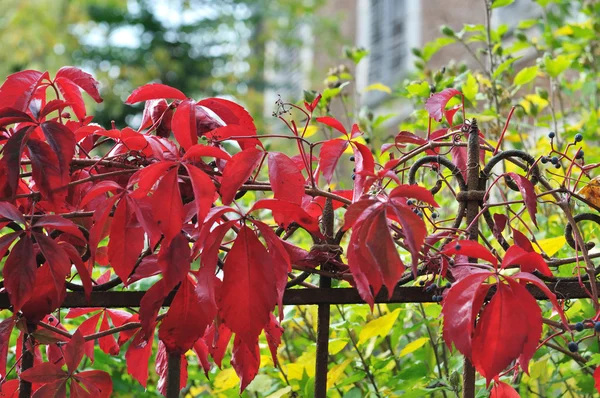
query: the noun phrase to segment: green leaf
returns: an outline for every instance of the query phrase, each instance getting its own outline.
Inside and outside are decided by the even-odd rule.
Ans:
[[[375,83],[366,87],[363,91],[366,92],[374,90],[379,91],[385,92],[389,94],[393,93],[392,92],[391,88],[387,86],[382,83]]]
[[[514,62],[520,58],[521,57],[516,57],[518,58],[511,58],[506,60],[499,65],[496,69],[493,74],[493,77],[496,78],[499,76],[511,66]]]
[[[492,9],[503,7],[511,4],[514,3],[515,0],[494,0],[491,6]]]
[[[551,57],[547,57],[544,59],[544,63],[546,70],[550,76],[555,78],[561,73],[569,67],[571,63],[571,61],[568,56],[564,55],[559,55],[553,58]]]
[[[414,96],[424,97],[425,98],[429,97],[430,91],[430,87],[428,82],[424,81],[420,83],[413,83],[407,86],[406,88],[411,95]]]
[[[513,84],[516,85],[522,85],[527,83],[533,80],[536,76],[538,72],[538,66],[534,66],[530,67],[527,67],[522,69],[515,77]]]
[[[392,328],[398,317],[400,310],[399,308],[392,312],[371,321],[366,324],[360,332],[359,337],[358,346],[363,344],[372,338],[376,336],[384,336],[388,334]]]
[[[403,357],[415,351],[420,348],[424,345],[429,341],[429,337],[422,337],[411,342],[404,347],[401,351],[399,355],[401,357]]]
[[[456,39],[451,37],[441,37],[437,39],[426,44],[425,45],[422,52],[423,56],[422,57],[425,62],[429,61],[434,54],[442,48],[448,45],[456,42]]]
[[[329,341],[328,350],[330,355],[334,355],[340,352],[346,346],[348,341],[344,339],[334,339]]]
[[[330,389],[344,376],[344,372],[347,367],[353,360],[350,358],[341,363],[334,366],[327,372],[327,388]]]

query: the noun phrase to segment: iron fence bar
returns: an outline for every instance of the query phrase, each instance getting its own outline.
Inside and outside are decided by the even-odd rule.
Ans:
[[[145,291],[108,291],[104,292],[92,292],[89,302],[83,292],[68,292],[60,308],[80,308],[84,307],[105,308],[124,308],[128,307],[135,308],[139,306]],[[350,288],[311,289],[291,289],[285,292],[283,301],[284,305],[314,305],[325,304],[332,305],[355,304],[366,304],[361,298],[356,289]],[[389,299],[387,291],[383,288],[375,298],[375,303],[424,303],[433,302],[431,293],[426,293],[422,287],[397,287]],[[589,282],[582,285],[575,281],[563,282],[559,281],[545,284],[560,299],[571,299],[590,298],[585,289],[590,289]],[[532,285],[526,287],[537,300],[547,300],[545,294],[538,288]],[[7,293],[0,293],[0,309],[10,309],[10,304]],[[174,292],[165,299],[163,306],[168,307],[172,300]],[[493,294],[496,288],[492,287],[488,296],[488,300]],[[600,289],[600,283],[596,284]]]

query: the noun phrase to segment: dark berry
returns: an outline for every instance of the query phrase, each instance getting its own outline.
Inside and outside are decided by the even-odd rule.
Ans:
[[[415,214],[420,217],[424,216],[423,215],[423,214],[422,212],[418,210]]]
[[[433,301],[436,302],[441,302],[443,298],[444,297],[440,295],[436,295],[432,297]]]
[[[356,172],[356,168],[353,168],[352,172],[354,172],[352,173]]]
[[[350,161],[354,162],[355,161],[355,157],[353,156],[351,156],[350,159]]]
[[[54,323],[54,318],[53,317],[49,317],[48,320],[48,321],[52,323],[53,321]]]
[[[419,286],[424,286],[425,282],[424,280],[420,280],[418,283]]]
[[[546,164],[548,162],[548,158],[546,156],[542,156],[541,158],[541,162],[542,164]]]
[[[408,199],[410,200],[407,200],[407,205],[411,206],[412,204],[413,206],[414,202],[412,199]]]
[[[426,287],[425,290],[426,293],[429,293],[436,289],[437,289],[437,285],[435,283],[433,284],[432,284]]]
[[[455,246],[455,250],[457,251],[461,250],[461,246],[460,244],[456,244]]]
[[[431,214],[431,218],[433,219],[437,219],[439,215],[438,214],[437,212],[432,212]]]
[[[559,160],[557,156],[553,156],[550,160],[552,164],[556,165],[557,163],[558,165]]]
[[[355,174],[352,174],[351,176],[352,180],[355,180],[356,177]]]
[[[584,155],[584,151],[580,149],[577,153],[575,157],[577,159],[583,159]]]
[[[600,322],[595,322],[594,326],[594,330],[597,332],[600,332]]]
[[[551,139],[555,138],[555,132],[550,132],[548,135],[549,138]]]
[[[578,352],[578,345],[577,343],[573,341],[568,343],[568,347],[569,351],[574,353]]]
[[[452,284],[449,282],[447,282],[445,286],[445,288],[449,289],[450,287],[451,289]]]
[[[574,139],[576,143],[579,142],[581,142],[583,139],[583,135],[580,133],[579,133],[575,135]]]
[[[560,167],[561,169],[561,164],[560,163],[556,163],[555,166],[555,168],[559,169]]]
[[[575,330],[579,332],[583,331],[584,329],[585,328],[583,323],[581,322],[577,322],[575,325]]]

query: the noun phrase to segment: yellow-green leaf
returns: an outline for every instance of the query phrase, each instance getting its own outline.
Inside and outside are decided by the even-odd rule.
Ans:
[[[393,326],[397,319],[400,311],[399,308],[392,312],[371,321],[366,324],[361,331],[359,335],[359,339],[358,343],[359,345],[363,344],[369,340],[373,337],[378,336],[383,336],[387,335]]]
[[[511,4],[516,0],[494,0],[492,3],[491,7],[492,9],[497,8],[503,7]]]
[[[538,72],[538,66],[533,66],[531,67],[527,67],[518,72],[514,80],[514,85],[522,85],[527,83],[533,80],[536,76]]]
[[[304,133],[303,138],[307,138],[312,136],[318,131],[318,127],[316,126],[308,125],[310,126],[307,126]]]
[[[422,337],[407,344],[401,351],[399,355],[401,357],[403,357],[415,351],[420,348],[424,345],[429,341],[429,337]]]
[[[409,93],[414,96],[427,97],[429,97],[430,91],[430,87],[428,82],[424,81],[420,83],[413,83],[409,85],[406,87]]]
[[[238,386],[240,380],[235,372],[234,368],[224,368],[220,371],[219,371],[215,379],[214,386],[217,391],[222,391],[231,389]]]
[[[560,236],[558,237],[545,239],[537,241],[541,248],[548,256],[552,256],[560,250],[566,244],[566,240],[564,236]],[[534,246],[534,249],[539,252],[538,247]]]
[[[551,57],[544,58],[544,62],[546,70],[551,77],[556,77],[570,66],[572,60],[568,56],[564,55],[559,55],[553,58]]]
[[[392,92],[391,88],[387,86],[382,83],[375,83],[368,86],[364,89],[364,92],[373,91],[373,90],[378,91],[387,92],[385,93],[391,94]]]
[[[477,80],[469,73],[465,82],[462,87],[462,92],[466,99],[467,99],[471,102],[475,101],[475,97],[479,90],[479,86]]]
[[[269,398],[281,398],[285,395],[293,391],[291,386],[286,386],[288,387],[285,387],[276,391],[268,396],[266,397]]]
[[[348,342],[347,340],[341,339],[334,339],[329,341],[328,349],[330,355],[334,355],[338,353],[343,349],[344,349]]]
[[[344,375],[344,371],[348,365],[352,362],[352,359],[347,359],[341,363],[336,365],[329,370],[327,374],[327,388],[329,389],[333,387]]]

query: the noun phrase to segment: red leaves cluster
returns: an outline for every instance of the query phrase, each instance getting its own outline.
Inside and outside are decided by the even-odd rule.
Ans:
[[[160,340],[156,363],[160,391],[164,392],[169,353],[181,355],[181,385],[187,382],[187,351],[194,349],[207,376],[210,369],[209,356],[219,367],[233,337],[231,363],[241,380],[242,391],[254,379],[260,366],[259,336],[264,332],[274,363],[283,331],[274,312],[278,306],[281,320],[283,296],[291,266],[307,269],[329,264],[355,285],[362,298],[371,305],[384,286],[390,296],[406,271],[398,247],[410,255],[412,272],[416,277],[419,264],[437,256],[442,272],[457,280],[443,297],[444,339],[470,359],[488,382],[496,378],[491,396],[511,396],[514,390],[496,379],[514,361],[526,371],[541,334],[541,310],[524,286],[527,282],[542,288],[562,315],[556,299],[532,272],[552,275],[546,263],[526,238],[515,231],[515,244],[501,260],[475,241],[455,241],[436,253],[429,248],[451,235],[446,232],[429,236],[420,209],[439,207],[428,189],[415,185],[403,185],[398,173],[399,160],[393,158],[377,169],[373,153],[360,141],[363,134],[355,123],[349,131],[335,117],[323,116],[315,120],[340,136],[310,145],[292,125],[299,153],[295,156],[265,150],[251,116],[239,104],[215,97],[196,101],[175,88],[153,82],[134,90],[125,103],[145,102],[140,128],[106,129],[93,123],[84,106],[82,91],[101,103],[98,84],[91,75],[73,67],[64,67],[51,79],[47,72],[23,71],[10,76],[0,88],[0,229],[0,259],[6,258],[3,269],[4,285],[14,312],[31,326],[43,320],[65,300],[67,278],[89,297],[93,289],[121,283],[126,286],[147,278],[153,283],[142,299],[139,315],[116,310],[73,310],[68,317],[90,314],[71,338],[54,332],[46,350],[48,360],[20,373],[22,378],[35,384],[39,395],[65,396],[68,383],[72,396],[109,396],[113,386],[105,372],[76,370],[85,354],[93,361],[95,339],[103,352],[117,356],[125,344],[128,373],[145,387],[153,337],[156,331]],[[351,230],[345,265],[341,256],[316,247],[307,252],[274,233],[274,226],[290,231],[302,227],[317,244],[331,241],[319,223],[328,196],[334,210],[347,205],[342,232]],[[332,185],[340,160],[349,148],[355,160],[352,189],[331,192],[319,191],[319,178]],[[425,106],[433,119],[451,122],[462,105],[446,110],[447,103],[460,92],[450,88],[430,97]],[[424,146],[449,137],[449,129],[439,129],[425,138],[403,131],[382,151],[411,144]],[[530,180],[509,172],[520,191],[532,220],[536,223],[536,195]],[[0,372],[5,376],[8,342],[18,316],[0,322]],[[256,201],[249,210],[234,201],[252,190],[272,191],[273,195]],[[465,148],[455,145],[451,153],[460,170],[466,171]],[[91,158],[90,152],[105,144],[112,145],[104,158]],[[320,95],[311,103],[304,104],[308,121],[319,105]],[[520,266],[520,272],[509,277],[499,271]],[[264,166],[268,169],[268,183],[258,181]],[[172,300],[169,310],[158,316],[167,297]],[[233,141],[240,147],[235,153],[222,142]],[[384,180],[395,183],[395,188],[386,194]],[[507,222],[496,217],[497,235]],[[59,93],[59,98],[47,100],[46,90]],[[93,279],[99,266],[105,267],[100,278]],[[496,291],[487,305],[483,305],[492,288]],[[474,265],[469,258],[481,259],[487,263]],[[273,226],[258,219],[273,217]],[[440,154],[431,144],[426,153]],[[311,155],[318,146],[318,159]],[[108,282],[112,272],[118,279]]]

